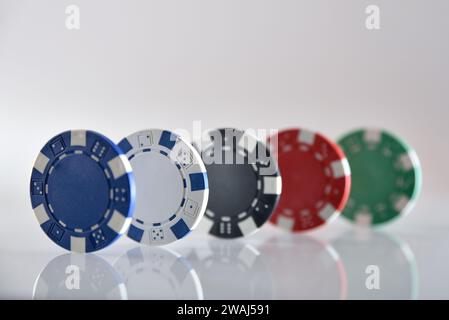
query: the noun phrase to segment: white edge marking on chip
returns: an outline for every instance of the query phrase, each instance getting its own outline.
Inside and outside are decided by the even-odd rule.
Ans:
[[[206,209],[205,213],[206,213],[212,217],[215,217],[215,212],[210,209]]]
[[[159,129],[149,129],[151,130],[147,130],[152,136],[153,141],[153,145],[159,145],[162,134],[162,133],[167,130]],[[171,135],[174,132],[168,131],[171,133],[170,135],[170,140],[172,140],[172,135]]]
[[[303,129],[299,131],[298,140],[300,143],[310,144],[308,145],[313,145],[315,140],[315,133],[311,131]]]
[[[198,296],[198,300],[202,300],[204,299],[204,295],[202,287],[201,282],[194,268],[189,268],[188,273],[191,277],[194,283],[195,288],[195,292],[197,292]],[[167,248],[166,251],[172,254],[178,259],[182,259],[184,257],[178,253]],[[198,254],[200,257],[201,259],[201,255],[199,252]]]
[[[242,148],[242,149],[246,149],[249,153],[253,153],[257,145],[257,139],[251,134],[245,131],[241,137],[240,138],[238,144],[238,146]]]
[[[118,299],[123,300],[128,300],[127,292],[126,287],[124,283],[119,283],[117,286],[110,288],[108,292],[105,293],[106,299],[109,300],[117,300],[117,296],[121,298]]]
[[[39,282],[39,297],[45,297],[47,296],[49,291],[49,287],[47,283],[43,281],[39,281],[41,280],[41,277],[39,275],[35,280],[33,286],[33,300],[36,300],[37,294],[37,287]]]
[[[144,131],[140,131],[142,132],[137,132],[125,138],[131,146],[132,147],[131,150],[129,150],[127,154],[134,154],[136,151],[141,149],[140,145],[139,144],[139,140],[138,138],[139,134],[143,135],[144,133]]]
[[[83,237],[77,237],[71,236],[70,239],[70,245],[71,251],[79,252],[80,253],[84,253],[86,250],[86,239]]]
[[[119,211],[115,210],[114,211],[112,215],[112,216],[107,225],[113,230],[117,233],[121,235],[125,233],[131,224],[132,218],[123,216]]]
[[[370,213],[365,211],[362,211],[355,213],[355,222],[357,226],[365,227],[373,225],[372,224],[372,217]]]
[[[400,243],[400,246],[403,253],[409,261],[413,261],[415,258],[413,252],[410,247],[406,244],[404,243]]]
[[[128,300],[128,296],[126,286],[124,283],[120,283],[118,287],[119,289],[120,295],[122,298],[122,300]]]
[[[265,194],[273,194],[277,195],[281,194],[282,188],[282,181],[281,176],[264,176],[263,179],[264,183],[263,192]]]
[[[372,143],[378,143],[381,141],[381,137],[382,133],[380,130],[370,129],[372,130],[366,130],[364,133],[363,137],[364,141]]]
[[[410,200],[406,195],[402,195],[396,199],[394,203],[394,206],[395,208],[398,213],[402,213],[407,206],[410,201]]]
[[[415,150],[409,150],[408,153],[408,155],[412,163],[412,167],[416,167],[418,168],[420,167],[420,163],[419,159]]]
[[[42,174],[43,174],[47,165],[49,161],[49,158],[42,153],[39,153],[38,157],[36,159],[34,166],[34,168]]]
[[[151,131],[143,131],[136,134],[136,147],[137,145],[138,149],[142,149],[150,147],[154,144],[153,135]]]
[[[293,230],[294,224],[294,219],[290,218],[291,217],[279,216],[277,220],[277,225],[282,228],[289,231]]]
[[[416,199],[410,198],[409,197],[409,201],[402,211],[399,213],[404,216],[409,214],[414,207],[415,207],[416,203]]]
[[[40,225],[41,225],[50,219],[45,209],[44,204],[42,204],[34,208],[34,212]]]
[[[71,146],[86,146],[86,131],[84,130],[73,130],[75,131],[71,131]]]
[[[254,221],[253,217],[248,217],[248,218],[238,223],[239,228],[243,235],[247,235],[258,229],[257,226]]]
[[[142,229],[140,230],[143,230],[142,239],[141,237],[140,243],[146,244],[147,245],[151,245],[151,244],[153,241],[151,237],[151,235],[150,230]]]
[[[325,247],[327,252],[329,253],[334,261],[339,261],[340,259],[340,258],[337,252],[331,245],[327,244]]]
[[[80,254],[76,254],[76,253],[70,255],[70,264],[72,265],[76,265],[80,270],[85,271],[86,269],[86,255]]]
[[[131,164],[128,159],[126,155],[122,154],[121,156],[120,154],[120,157],[122,161],[126,171],[126,173],[130,173],[132,172],[132,168]]]
[[[350,167],[348,162],[346,158],[343,159],[334,161],[331,164],[331,166],[334,178],[340,178],[344,176],[349,176],[350,174]]]
[[[128,173],[132,171],[130,164],[125,155],[120,155],[108,161],[108,165],[112,172],[114,177],[114,179],[118,179],[126,173]]]
[[[399,161],[402,169],[406,171],[407,171],[411,170],[414,166],[414,161],[412,157],[414,156],[413,153],[416,157],[416,152],[415,154],[412,150],[411,152],[404,153],[399,156]]]
[[[195,270],[192,267],[189,272],[190,275],[193,280],[195,288],[196,293],[197,291],[198,296],[198,300],[204,300],[204,294],[200,279],[199,278],[199,277]]]
[[[248,268],[252,267],[255,261],[260,254],[255,248],[249,245],[245,245],[239,253],[238,256],[239,261],[242,261]]]
[[[319,215],[324,221],[328,221],[334,214],[338,213],[336,209],[329,203],[328,203],[319,211]]]
[[[337,210],[334,211],[334,212],[329,218],[326,222],[329,223],[331,223],[335,221],[340,216],[341,212]]]

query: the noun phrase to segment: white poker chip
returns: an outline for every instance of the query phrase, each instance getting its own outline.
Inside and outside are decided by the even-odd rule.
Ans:
[[[136,185],[136,201],[133,219],[127,233],[128,237],[140,243],[148,245],[162,245],[170,243],[184,237],[197,226],[204,214],[209,194],[207,174],[202,159],[194,147],[179,136],[169,131],[156,129],[151,129],[134,133],[121,141],[119,145],[128,158],[132,166]]]

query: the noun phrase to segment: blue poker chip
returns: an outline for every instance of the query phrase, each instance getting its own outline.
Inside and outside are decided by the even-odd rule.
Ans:
[[[78,252],[90,252],[102,249],[117,240],[129,227],[134,207],[135,195],[135,186],[130,164],[126,157],[117,145],[103,135],[92,131],[76,130],[61,133],[50,140],[42,149],[36,159],[31,176],[30,193],[33,210],[41,227],[50,239],[60,246],[68,250]]]

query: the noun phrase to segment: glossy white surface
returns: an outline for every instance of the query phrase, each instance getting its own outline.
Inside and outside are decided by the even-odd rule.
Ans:
[[[226,241],[195,232],[183,240],[162,248],[150,248],[137,245],[125,237],[107,249],[95,254],[83,255],[67,253],[57,247],[42,233],[30,212],[32,244],[24,238],[7,242],[18,234],[11,228],[1,234],[0,269],[0,298],[27,299],[58,298],[141,299],[371,299],[434,299],[449,298],[449,277],[447,273],[449,266],[448,208],[440,197],[422,198],[413,212],[409,216],[377,231],[357,230],[341,219],[326,228],[304,235],[291,235],[270,225],[265,226],[257,233],[246,239]],[[379,290],[368,290],[365,284],[368,276],[365,272],[369,265],[379,266]]]

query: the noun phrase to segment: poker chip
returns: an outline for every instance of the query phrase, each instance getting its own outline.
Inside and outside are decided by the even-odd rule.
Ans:
[[[128,251],[114,263],[114,267],[117,271],[123,280],[129,299],[143,299],[150,300],[154,299],[175,300],[203,300],[203,290],[198,275],[187,259],[176,252],[162,247],[137,247]]]
[[[69,254],[65,254],[52,259],[38,276],[34,284],[32,296],[34,300],[76,300],[80,299],[85,300],[127,300],[127,294],[125,286],[118,272],[107,262],[103,259],[95,255]]]
[[[351,184],[350,169],[344,154],[340,147],[321,134],[303,129],[289,129],[280,131],[268,139],[273,153],[277,157],[280,172],[283,178],[283,191],[278,206],[269,221],[289,231],[299,232],[313,229],[330,222],[337,217],[347,201]]]
[[[385,223],[409,212],[415,203],[421,188],[421,167],[415,151],[403,141],[386,131],[374,129],[359,129],[345,135],[338,141],[347,156],[352,173],[352,181],[353,185],[347,205],[343,212],[343,216],[353,222],[363,225],[377,225]]]
[[[91,252],[104,248],[120,237],[129,226],[134,206],[135,188],[130,164],[120,149],[114,143],[104,136],[92,131],[75,130],[63,132],[51,139],[42,149],[36,159],[32,172],[30,187],[30,193],[33,210],[41,227],[50,239],[60,246],[68,250],[79,252]]]
[[[347,299],[351,300],[355,299],[360,300],[395,300],[414,299],[418,298],[419,290],[419,277],[416,260],[412,251],[408,245],[400,239],[387,234],[369,229],[360,229],[362,230],[351,231],[344,234],[335,240],[332,244],[335,249],[339,254],[347,272],[347,278],[348,286]]]
[[[235,129],[228,128],[213,130],[207,133],[200,145],[196,144],[197,149],[200,150],[208,173],[210,188],[210,194],[204,220],[201,227],[213,235],[222,238],[235,238],[249,235],[259,229],[269,218],[278,200],[281,189],[281,178],[278,171],[276,162],[265,145],[250,133]]]
[[[135,178],[137,191],[135,212],[129,229],[127,233],[128,237],[140,243],[148,245],[164,245],[185,237],[190,231],[194,229],[204,215],[209,192],[208,187],[208,180],[205,168],[200,156],[194,148],[180,137],[169,131],[154,129],[137,132],[122,140],[119,145],[126,154],[132,166]]]

